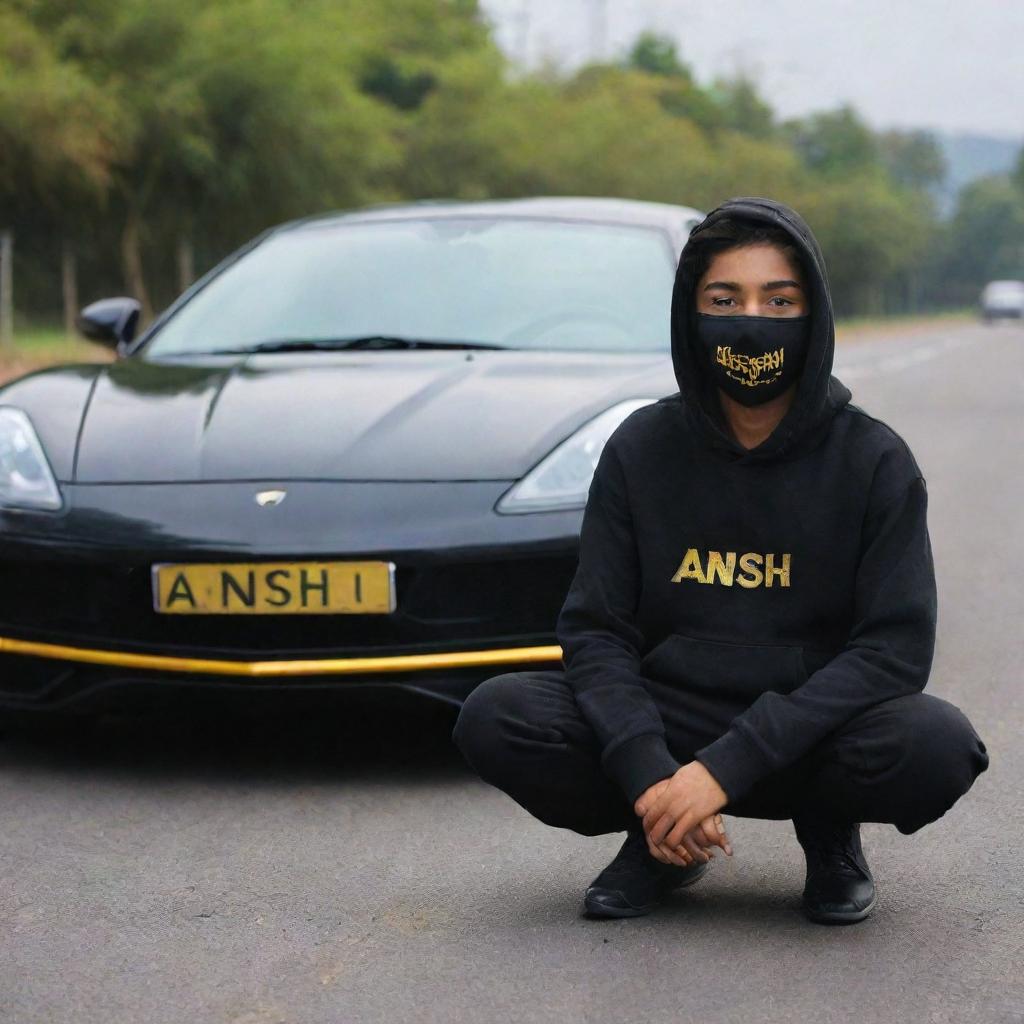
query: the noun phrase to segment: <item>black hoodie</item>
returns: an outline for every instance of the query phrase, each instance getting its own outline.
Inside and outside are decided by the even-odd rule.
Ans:
[[[627,415],[603,448],[591,484],[581,531],[578,568],[556,623],[567,681],[601,745],[601,765],[632,803],[649,785],[676,772],[682,759],[702,762],[734,802],[761,779],[798,759],[852,717],[881,701],[924,690],[933,660],[937,603],[924,478],[907,444],[893,429],[850,402],[852,392],[831,373],[835,342],[832,306],[823,255],[808,225],[793,209],[769,199],[746,197],[727,200],[690,231],[690,240],[725,215],[738,215],[782,227],[801,249],[810,281],[811,342],[792,405],[770,436],[749,451],[730,436],[692,330],[694,282],[679,259],[672,301],[672,355],[679,391]],[[668,750],[659,701],[681,703],[704,746]]]

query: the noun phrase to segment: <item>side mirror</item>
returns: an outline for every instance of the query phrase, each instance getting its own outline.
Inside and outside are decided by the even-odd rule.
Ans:
[[[118,352],[133,339],[139,320],[141,307],[139,302],[129,296],[98,300],[82,309],[77,318],[76,325],[84,337],[115,348]]]

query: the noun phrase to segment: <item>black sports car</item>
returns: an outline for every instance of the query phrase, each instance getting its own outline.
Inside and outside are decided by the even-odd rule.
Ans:
[[[396,686],[456,702],[489,675],[535,664],[562,664],[553,626],[575,571],[582,512],[601,445],[629,411],[677,390],[670,353],[669,311],[676,260],[699,211],[667,204],[595,198],[543,198],[389,205],[291,222],[267,231],[204,276],[135,339],[138,305],[124,297],[95,303],[80,314],[82,332],[116,347],[111,363],[62,365],[27,374],[0,389],[0,708],[78,707],[83,699],[185,683],[215,688]]]

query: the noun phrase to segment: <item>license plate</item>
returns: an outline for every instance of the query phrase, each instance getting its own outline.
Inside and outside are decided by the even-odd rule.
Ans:
[[[286,561],[251,563],[159,563],[152,566],[153,601],[156,612],[168,614],[332,614],[387,613],[395,610],[394,562],[380,561]]]

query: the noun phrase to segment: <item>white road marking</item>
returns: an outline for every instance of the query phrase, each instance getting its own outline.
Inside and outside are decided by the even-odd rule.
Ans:
[[[885,375],[901,371],[930,360],[950,350],[967,343],[972,339],[959,335],[917,346],[904,352],[863,358],[848,362],[841,358],[837,359],[834,371],[836,377],[853,379]]]

